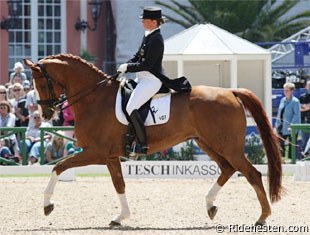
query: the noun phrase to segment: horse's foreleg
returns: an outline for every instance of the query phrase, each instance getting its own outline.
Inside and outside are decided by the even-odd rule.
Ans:
[[[107,160],[107,166],[110,172],[113,183],[119,198],[121,207],[121,212],[113,218],[110,224],[110,225],[114,226],[115,225],[120,225],[122,220],[129,218],[130,214],[130,212],[125,192],[125,184],[122,173],[121,166],[119,158],[112,158]]]
[[[44,192],[44,213],[46,216],[50,214],[53,210],[54,209],[54,205],[52,201],[51,202],[51,198],[53,194],[55,186],[58,180],[58,176],[56,172],[54,171],[53,171],[49,182]]]
[[[54,192],[54,189],[58,180],[60,174],[64,171],[70,168],[81,166],[83,166],[93,164],[97,164],[101,163],[97,159],[92,156],[93,152],[88,149],[84,149],[83,152],[73,155],[57,163],[53,169],[51,177],[49,182],[44,192],[44,215],[48,215],[52,212],[54,208],[54,204],[52,203],[51,198]]]

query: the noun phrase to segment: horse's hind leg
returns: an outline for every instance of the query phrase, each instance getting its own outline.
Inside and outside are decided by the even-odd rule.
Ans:
[[[221,174],[216,183],[211,188],[206,196],[206,202],[208,215],[211,220],[214,218],[217,212],[218,208],[214,206],[214,202],[218,193],[220,190],[228,180],[235,172],[234,168],[230,165],[230,163],[217,153],[213,151],[205,145],[202,141],[198,140],[196,140],[196,141],[200,148],[204,151],[215,161],[216,161],[219,166],[221,170]]]
[[[218,161],[218,164],[221,170],[221,174],[217,180],[217,181],[211,188],[206,196],[206,202],[208,214],[209,217],[212,221],[215,216],[217,212],[218,209],[215,205],[214,207],[214,202],[217,195],[220,190],[228,180],[233,174],[235,171],[231,166],[225,167],[224,168],[222,163],[226,163],[225,160],[220,160],[220,164]]]
[[[70,168],[81,166],[83,166],[93,164],[100,164],[100,162],[98,162],[98,158],[91,157],[95,154],[89,149],[84,149],[83,152],[73,155],[57,163],[53,169],[49,182],[44,192],[44,215],[48,215],[52,212],[54,208],[54,204],[51,202],[51,198],[54,192],[54,189],[58,180],[60,174],[64,171]]]
[[[271,215],[271,210],[262,181],[261,173],[247,160],[244,154],[241,155],[239,154],[240,157],[236,157],[239,155],[233,155],[236,156],[229,160],[231,161],[230,162],[234,168],[240,172],[246,177],[247,181],[251,184],[254,189],[256,193],[262,209],[261,215],[256,223],[257,225],[261,225],[266,223],[266,218]]]

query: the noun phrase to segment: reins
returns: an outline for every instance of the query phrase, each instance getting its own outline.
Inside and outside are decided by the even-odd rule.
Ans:
[[[71,106],[79,101],[85,97],[90,94],[94,91],[100,86],[106,84],[107,82],[117,78],[120,73],[118,72],[112,75],[111,75],[97,83],[95,87],[92,87],[85,90],[84,88],[82,92],[77,92],[77,93],[69,97],[62,97],[57,100],[59,101],[55,101],[54,104],[55,107],[58,107],[59,109],[59,111],[62,111],[67,108]],[[86,94],[82,94],[73,102],[72,102],[64,107],[63,107],[59,108],[60,106],[62,106],[66,101],[75,97],[79,95],[80,93],[84,93]]]
[[[43,105],[48,105],[51,110],[55,111],[56,107],[60,111],[62,111],[67,108],[78,102],[90,94],[94,91],[100,86],[105,85],[106,83],[115,79],[119,76],[120,72],[118,72],[112,75],[108,76],[99,82],[93,87],[88,88],[78,92],[69,97],[66,97],[65,92],[65,86],[61,83],[50,76],[47,72],[43,64],[38,64],[44,76],[38,77],[35,79],[41,78],[45,78],[47,83],[49,95],[49,99],[45,100],[38,100],[38,104]],[[57,98],[55,93],[53,87],[52,81],[63,89],[63,92],[59,99]],[[59,107],[61,106],[67,101],[78,96],[78,98],[69,104],[64,107]]]

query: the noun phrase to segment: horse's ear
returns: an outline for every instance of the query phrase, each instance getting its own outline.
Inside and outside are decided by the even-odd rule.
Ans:
[[[27,65],[30,69],[40,71],[40,68],[34,63],[29,59],[23,59],[25,65]]]
[[[29,59],[23,59],[25,65],[27,65],[29,67],[33,67],[34,65],[34,63]]]

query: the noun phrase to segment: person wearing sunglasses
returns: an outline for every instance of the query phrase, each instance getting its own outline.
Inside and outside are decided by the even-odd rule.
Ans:
[[[13,91],[14,98],[12,102],[12,104],[14,108],[14,112],[16,116],[16,127],[21,127],[23,126],[27,127],[29,122],[29,115],[28,110],[25,106],[26,102],[26,98],[23,86],[19,83],[15,83],[17,84],[14,84],[12,89]]]
[[[40,136],[40,127],[51,127],[52,125],[48,122],[43,121],[39,111],[38,110],[33,112],[32,117],[34,124],[35,125],[28,125],[26,133],[26,141],[27,151],[29,154],[29,164],[32,165],[39,161],[40,153],[40,149],[41,145]],[[48,143],[51,138],[51,134],[46,134],[44,137],[44,147]]]

